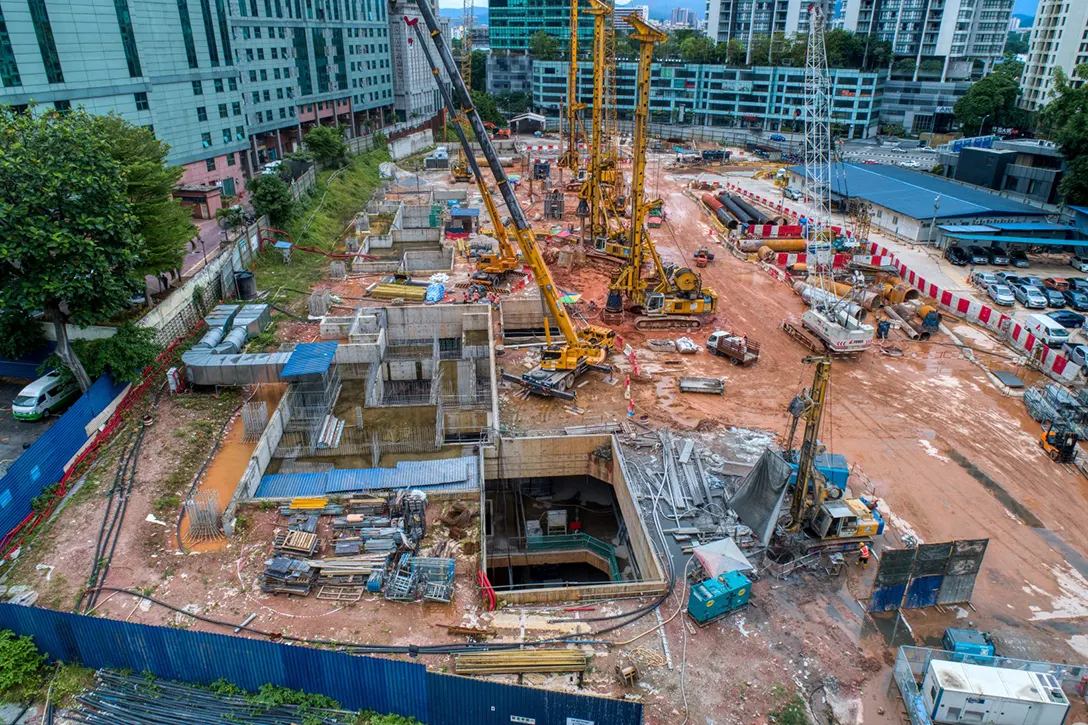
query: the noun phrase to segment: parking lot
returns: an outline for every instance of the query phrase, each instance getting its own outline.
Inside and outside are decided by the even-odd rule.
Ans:
[[[0,382],[0,477],[4,474],[12,462],[22,454],[23,450],[34,442],[57,420],[56,416],[32,422],[18,421],[12,416],[11,407],[12,401],[26,384],[25,382],[6,382]]]

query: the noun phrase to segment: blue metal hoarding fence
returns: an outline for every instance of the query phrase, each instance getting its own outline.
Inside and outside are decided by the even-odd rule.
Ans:
[[[922,608],[936,606],[944,575],[935,575],[913,578],[907,590],[902,606],[905,609]]]
[[[422,664],[362,656],[225,635],[137,624],[5,603],[0,605],[0,628],[33,637],[40,650],[57,660],[78,662],[88,667],[148,671],[160,678],[202,685],[223,678],[251,692],[268,683],[332,697],[346,708],[413,717],[427,725],[507,725],[512,722],[545,725],[642,725],[642,704],[623,701],[498,683],[430,672]]]

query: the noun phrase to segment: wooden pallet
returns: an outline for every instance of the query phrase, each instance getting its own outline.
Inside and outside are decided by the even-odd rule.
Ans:
[[[356,602],[361,599],[364,590],[364,586],[320,586],[316,599],[344,602]]]

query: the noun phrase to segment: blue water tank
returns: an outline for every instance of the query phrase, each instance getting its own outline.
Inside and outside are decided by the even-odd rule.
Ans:
[[[691,586],[688,602],[688,613],[697,623],[704,624],[746,606],[750,599],[751,581],[739,572],[733,571]]]
[[[844,455],[840,454],[829,454],[825,453],[816,457],[816,468],[827,480],[828,485],[844,491],[848,483],[849,475],[849,466]],[[788,457],[793,473],[790,480],[790,484],[796,483],[796,473],[798,465],[799,451],[791,451]]]

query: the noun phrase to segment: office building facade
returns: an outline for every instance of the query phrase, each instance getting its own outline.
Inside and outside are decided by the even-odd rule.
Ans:
[[[525,53],[529,52],[531,36],[542,30],[557,41],[562,52],[567,53],[570,39],[570,0],[489,0],[489,40],[491,51]],[[581,48],[589,49],[592,43],[593,31],[593,20],[588,11],[588,3],[583,0],[580,4],[578,42]]]
[[[772,36],[777,33],[783,33],[787,35],[804,34],[809,31],[809,6],[815,4],[813,0],[707,0],[706,10],[707,35],[717,43],[726,43],[733,39],[739,39],[748,46],[756,36]],[[834,0],[815,0],[822,4],[828,23],[834,14]]]
[[[804,69],[788,67],[732,68],[720,65],[656,63],[652,67],[650,98],[651,121],[657,122],[757,129],[768,131],[791,130],[803,128]],[[883,73],[831,68],[833,97],[832,120],[849,139],[874,136],[878,129],[885,77]],[[533,105],[541,112],[556,116],[561,102],[565,102],[567,64],[558,61],[533,61]],[[619,118],[633,118],[637,63],[620,61],[617,65],[617,97]],[[583,63],[579,75],[579,99],[588,105],[592,99],[592,63]]]
[[[969,79],[986,73],[1004,52],[1008,26],[1015,0],[846,0],[843,12],[843,28],[848,31],[871,36],[891,43],[896,58],[913,58],[915,62],[913,80],[918,81],[925,60],[939,60],[941,64],[939,79],[943,82],[948,80]],[[981,67],[975,68],[975,60],[982,62]]]
[[[945,177],[995,190],[1024,201],[1045,204],[1058,204],[1061,200],[1058,189],[1065,170],[1065,160],[1059,149],[1053,142],[1033,139],[1003,141],[995,138],[988,147],[959,146],[954,142],[940,147],[938,158]]]
[[[902,125],[908,133],[918,134],[931,132],[946,133],[952,130],[956,122],[953,111],[956,102],[966,94],[972,83],[968,81],[913,81],[888,78],[885,82],[881,113],[883,122]]]
[[[625,21],[625,17],[634,16],[645,22],[649,20],[649,5],[615,5],[613,8],[613,19],[614,27],[618,29],[626,29],[629,27]]]
[[[490,53],[487,59],[487,92],[493,95],[505,92],[515,92],[532,93],[532,70],[533,60],[530,56],[499,53]]]
[[[1056,70],[1060,68],[1071,79],[1078,64],[1088,63],[1088,2],[1064,0],[1041,0],[1032,29],[1025,72],[1021,79],[1022,95],[1019,104],[1028,111],[1039,111],[1050,101]],[[1082,83],[1077,79],[1074,84]]]
[[[432,57],[438,63],[438,56],[432,39],[422,23],[417,0],[396,0],[389,3],[390,20],[389,27],[393,72],[394,106],[398,120],[402,121],[435,116],[443,110],[444,104],[434,78],[432,69],[414,31],[405,21],[417,22],[428,44]],[[449,37],[450,18],[439,18],[440,26],[445,37]],[[449,77],[444,68],[440,68],[440,76],[447,90],[452,90]]]
[[[235,195],[258,165],[293,150],[307,127],[317,123],[341,123],[354,134],[394,104],[385,3],[335,0],[0,0],[0,103],[21,107],[34,103],[63,110],[80,106],[97,115],[115,111],[132,123],[145,126],[170,145],[169,163],[184,167],[184,187],[217,187],[223,195]]]

